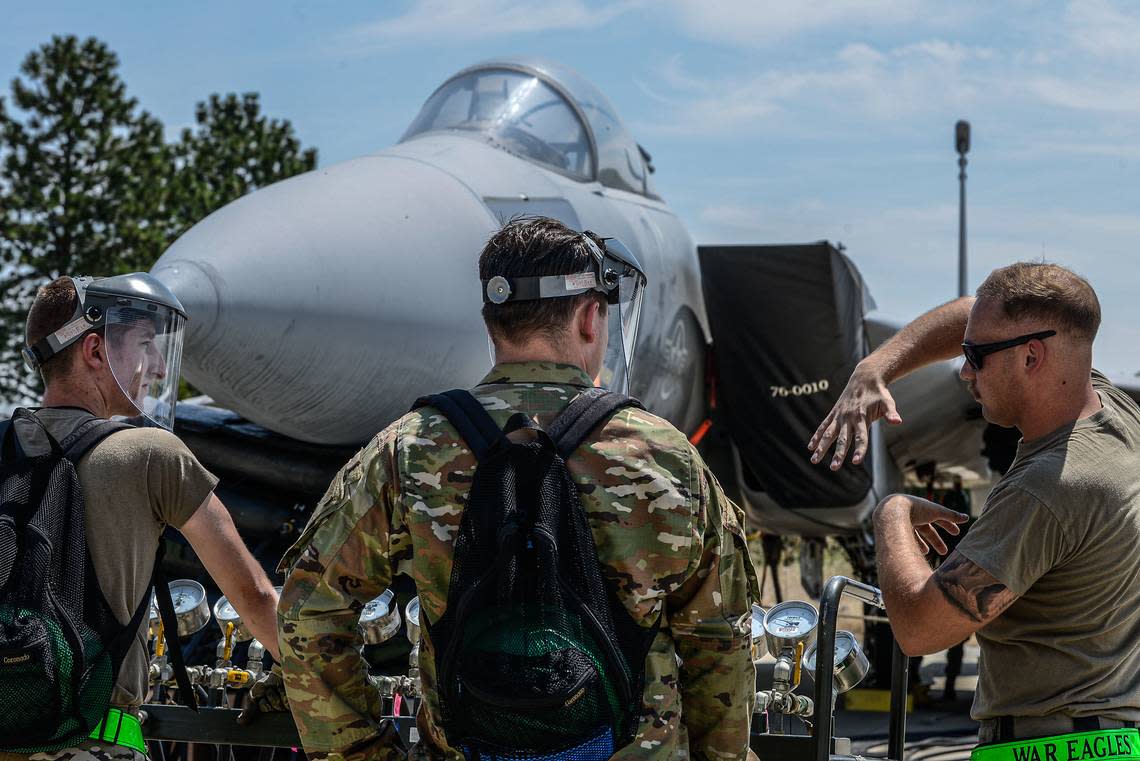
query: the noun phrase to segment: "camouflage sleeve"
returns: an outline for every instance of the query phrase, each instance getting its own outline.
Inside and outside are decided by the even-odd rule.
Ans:
[[[394,446],[395,425],[378,435],[337,474],[296,544],[286,554],[281,564],[289,569],[278,607],[279,639],[286,690],[305,751],[310,758],[346,759],[401,758],[405,755],[391,742],[392,733],[381,723],[381,697],[368,678],[358,626],[361,608],[391,584],[392,570],[388,552],[392,507],[396,503]]]
[[[692,454],[699,466],[699,501],[694,518],[702,539],[697,569],[684,584],[668,597],[669,624],[681,662],[680,670],[681,718],[687,729],[690,755],[694,759],[746,759],[755,692],[755,670],[751,658],[751,603],[757,593],[757,581],[742,530],[743,518],[738,508],[726,496],[697,453]]]

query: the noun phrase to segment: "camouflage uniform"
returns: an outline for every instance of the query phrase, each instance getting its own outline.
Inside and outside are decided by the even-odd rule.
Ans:
[[[642,715],[634,742],[618,750],[614,758],[745,758],[754,694],[754,668],[750,658],[750,605],[758,591],[742,530],[743,517],[683,435],[664,420],[638,409],[623,409],[582,445],[566,463],[581,493],[604,573],[635,620],[645,627],[665,616],[647,659]],[[280,640],[287,693],[305,748],[309,756],[352,759],[399,757],[380,724],[380,695],[367,681],[357,623],[362,606],[390,585],[395,573],[411,574],[420,595],[421,615],[434,623],[444,614],[452,568],[453,543],[477,462],[452,425],[439,412],[426,408],[403,416],[377,436],[339,472],[300,538],[281,563],[289,572],[279,606]],[[473,392],[500,426],[516,411],[526,412],[544,427],[592,382],[581,369],[569,365],[535,362],[497,365]],[[447,744],[440,728],[432,645],[423,626],[420,665],[424,699],[417,720],[421,740],[411,752],[415,758],[462,758]]]

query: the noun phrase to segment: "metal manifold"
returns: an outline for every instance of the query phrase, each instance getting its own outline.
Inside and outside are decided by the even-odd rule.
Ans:
[[[873,607],[884,609],[881,590],[842,576],[834,576],[827,583],[821,596],[818,612],[809,602],[785,601],[765,612],[756,605],[753,610],[753,659],[758,662],[766,650],[776,658],[771,689],[757,691],[751,747],[761,759],[781,759],[787,761],[836,761],[852,758],[850,740],[834,737],[834,711],[838,696],[854,687],[868,674],[869,663],[853,633],[837,630],[839,606],[843,595],[852,596]],[[892,660],[890,721],[888,739],[888,759],[903,761],[906,713],[907,659],[895,643]],[[813,696],[796,694],[804,669],[814,678]],[[788,716],[801,719],[809,734],[790,734],[786,725]],[[756,732],[766,725],[766,731]]]
[[[197,711],[172,702],[170,692],[178,687],[168,652],[168,642],[156,606],[152,603],[148,639],[151,655],[149,674],[152,702],[142,705],[143,731],[148,740],[275,748],[300,747],[300,740],[290,712],[267,713],[246,726],[238,725],[236,719],[254,682],[265,672],[265,650],[223,595],[210,610],[204,587],[196,581],[182,579],[169,583],[179,637],[191,637],[215,620],[221,632],[213,665],[188,665],[186,674],[202,708]],[[365,645],[380,645],[397,636],[406,621],[406,635],[412,646],[406,675],[369,675],[384,701],[383,710],[407,744],[415,741],[415,708],[421,696],[418,665],[419,651],[419,599],[411,599],[402,618],[392,590],[387,590],[364,607],[357,627]],[[249,643],[239,663],[237,644]]]

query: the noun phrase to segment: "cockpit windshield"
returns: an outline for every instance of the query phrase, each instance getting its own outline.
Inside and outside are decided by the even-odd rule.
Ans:
[[[406,140],[423,133],[444,130],[459,130],[483,133],[504,149],[582,180],[594,179],[594,160],[588,131],[576,112],[560,94],[536,76],[526,73],[503,69],[481,69],[458,77],[446,83],[430,97],[401,140]]]

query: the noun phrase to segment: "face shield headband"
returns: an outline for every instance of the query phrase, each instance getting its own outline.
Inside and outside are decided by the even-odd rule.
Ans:
[[[484,302],[498,304],[514,301],[522,301],[573,296],[593,290],[604,295],[609,306],[607,348],[599,380],[602,386],[624,393],[628,392],[633,353],[646,281],[644,271],[634,254],[620,241],[613,238],[603,239],[604,249],[587,234],[582,239],[591,256],[591,269],[578,273],[509,279],[500,275],[482,281]]]
[[[71,278],[78,297],[75,311],[72,316],[61,328],[45,337],[32,346],[28,346],[26,340],[22,352],[25,364],[31,371],[38,372],[45,362],[82,338],[87,332],[105,326],[105,316],[103,310],[94,305],[88,306],[85,296],[87,288],[94,280],[90,277]]]

